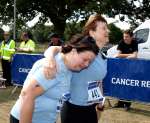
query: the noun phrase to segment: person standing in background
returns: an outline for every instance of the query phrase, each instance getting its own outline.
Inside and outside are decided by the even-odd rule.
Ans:
[[[32,35],[28,32],[22,32],[21,37],[22,42],[21,43],[19,47],[18,49],[17,47],[17,51],[21,52],[30,53],[34,52],[35,50],[35,43],[32,39]]]
[[[137,41],[133,38],[133,32],[130,30],[126,30],[125,32],[124,30],[123,36],[123,40],[121,40],[117,48],[118,52],[119,51],[115,56],[115,57],[120,58],[137,58],[138,49],[138,45]],[[120,100],[113,106],[117,108],[121,107],[125,108],[126,111],[130,109],[131,103],[132,102],[122,101]]]
[[[4,32],[4,39],[1,44],[0,48],[1,58],[2,68],[3,74],[3,78],[6,79],[6,86],[10,86],[12,85],[11,80],[11,63],[12,57],[15,52],[15,42],[14,40],[10,38],[10,33],[8,32]]]
[[[61,46],[62,44],[62,42],[58,34],[54,33],[51,33],[48,37],[48,38],[50,41],[49,47],[50,46]]]
[[[125,32],[124,30],[123,37],[123,41],[122,39],[118,45],[117,50],[119,51],[115,56],[115,57],[122,58],[137,58],[138,48],[138,44],[136,40],[135,40],[133,36],[133,32],[130,30],[126,30]]]

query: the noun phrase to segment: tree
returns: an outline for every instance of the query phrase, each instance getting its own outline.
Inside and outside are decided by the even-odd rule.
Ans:
[[[39,14],[41,14],[40,20],[39,23],[44,23],[49,19],[54,25],[54,31],[62,35],[64,31],[65,27],[66,21],[67,20],[77,19],[77,21],[80,19],[86,20],[89,15],[96,12],[103,14],[105,14],[112,17],[119,14],[122,21],[124,20],[124,15],[127,15],[131,21],[132,23],[133,21],[136,26],[137,21],[135,20],[139,20],[143,21],[148,18],[150,18],[150,0],[99,0],[16,0],[17,12],[17,25],[21,25],[21,26],[17,26],[18,28],[22,26],[28,21],[32,20],[33,18]],[[3,21],[3,23],[12,23],[13,21],[13,0],[0,0],[0,21]],[[139,2],[139,6],[136,6],[135,2]]]
[[[58,33],[62,35],[64,31],[66,22],[66,20],[70,17],[77,11],[82,11],[78,9],[80,8],[84,8],[87,3],[88,0],[49,0],[16,0],[17,12],[17,22],[19,19],[20,24],[23,24],[23,22],[26,22],[33,19],[34,17],[40,13],[41,13],[41,15],[39,23],[45,23],[49,18],[54,25],[54,30]],[[6,23],[7,22],[11,23],[13,20],[13,1],[11,0],[1,0],[0,3],[0,13],[1,17],[0,20],[1,20]],[[21,21],[22,20],[24,21]]]
[[[112,44],[117,44],[122,38],[122,36],[123,34],[121,29],[117,27],[112,23],[110,25],[109,23],[109,27],[108,25],[110,31],[109,36],[109,40],[111,41],[108,41]]]
[[[0,44],[3,39],[4,39],[3,34],[4,33],[3,29],[0,28]]]
[[[65,27],[64,35],[65,41],[68,41],[72,35],[75,35],[77,33],[81,33],[82,31],[82,29],[81,22],[76,23],[78,22],[70,22],[66,24],[66,29]]]
[[[120,16],[120,20],[124,21],[124,17],[127,16],[129,19],[129,21],[134,28],[138,26],[139,24],[139,22],[144,22],[145,20],[150,18],[150,0],[117,0],[113,1],[109,0],[105,0],[107,1],[105,6],[110,13],[111,14],[107,14],[110,16],[114,17],[114,16],[119,14]]]
[[[53,32],[53,28],[55,27],[51,26],[46,26],[43,24],[36,24],[35,26],[30,29],[34,37],[34,39],[38,42],[42,43],[45,42],[49,42],[48,35]]]

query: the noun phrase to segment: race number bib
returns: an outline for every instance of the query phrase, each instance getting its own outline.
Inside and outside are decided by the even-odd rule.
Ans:
[[[100,90],[99,83],[100,82],[94,81],[90,82],[88,82],[88,103],[92,104],[95,103],[99,103],[103,102],[104,98]]]

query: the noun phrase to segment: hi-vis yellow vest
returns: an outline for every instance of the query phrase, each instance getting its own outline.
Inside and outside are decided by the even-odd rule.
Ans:
[[[7,43],[6,43],[3,41],[2,41],[0,49],[0,51],[2,59],[7,60],[11,60],[12,55],[15,53],[15,41],[13,40],[11,40]]]
[[[23,41],[21,43],[19,47],[20,48],[30,48],[31,52],[34,52],[35,50],[35,42],[33,40],[29,39],[27,42]]]

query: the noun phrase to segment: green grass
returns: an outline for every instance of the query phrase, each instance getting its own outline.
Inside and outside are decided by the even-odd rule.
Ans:
[[[147,105],[139,103],[132,103],[132,106],[130,111],[126,111],[123,109],[121,109],[113,108],[109,106],[107,100],[105,103],[105,108],[103,112],[102,111],[100,115],[99,123],[150,123],[150,105]],[[9,113],[11,109],[19,95],[21,88],[17,88],[17,89],[13,95],[11,95],[11,93],[13,89],[13,87],[9,87],[5,89],[0,89],[0,123],[9,123]],[[114,104],[114,103],[118,100],[112,99],[110,101],[113,106]]]

